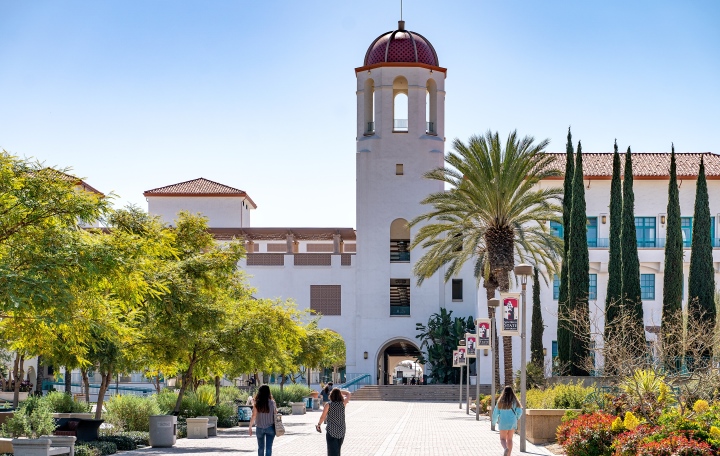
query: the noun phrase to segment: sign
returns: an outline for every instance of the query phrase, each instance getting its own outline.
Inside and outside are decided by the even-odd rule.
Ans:
[[[501,293],[501,304],[500,309],[502,317],[502,323],[500,329],[500,335],[505,336],[520,336],[520,293]]]
[[[467,358],[476,358],[477,339],[477,335],[470,333],[465,333],[465,339],[466,343],[465,346],[467,350]]]
[[[466,358],[464,356],[462,362],[460,359],[460,354],[458,350],[453,350],[453,367],[464,367]]]
[[[458,366],[466,366],[467,364],[467,352],[466,347],[462,346],[458,346],[457,348],[458,358]]]
[[[477,336],[477,348],[491,348],[491,336],[492,338],[491,329],[491,319],[478,319],[476,323],[478,332]]]

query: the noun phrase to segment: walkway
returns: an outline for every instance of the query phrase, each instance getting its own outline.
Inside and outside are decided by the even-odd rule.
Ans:
[[[442,455],[452,456],[463,455],[502,455],[497,432],[491,432],[488,418],[481,416],[479,423],[473,414],[467,415],[464,408],[460,410],[457,403],[391,402],[369,401],[350,401],[346,413],[348,430],[342,452],[343,456],[419,456]],[[141,456],[175,454],[186,454],[196,456],[226,455],[232,453],[251,455],[257,454],[257,445],[255,437],[248,437],[246,428],[220,429],[218,437],[202,440],[180,439],[174,448],[148,448],[131,452],[124,452],[123,455]],[[284,436],[276,438],[273,448],[273,456],[320,455],[326,454],[324,425],[322,435],[317,433],[314,427],[321,413],[316,411],[307,414],[283,417],[287,432]],[[528,442],[526,454],[550,455],[545,449],[536,447]],[[513,456],[522,455],[519,451],[519,440],[516,435]]]

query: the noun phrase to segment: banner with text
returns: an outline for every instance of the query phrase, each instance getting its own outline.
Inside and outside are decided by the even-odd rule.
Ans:
[[[482,348],[489,349],[491,348],[491,319],[478,319],[476,323],[477,325],[477,344],[478,348]]]
[[[501,305],[500,309],[502,316],[502,323],[499,332],[500,335],[505,336],[520,336],[520,304],[520,293],[501,293]]]

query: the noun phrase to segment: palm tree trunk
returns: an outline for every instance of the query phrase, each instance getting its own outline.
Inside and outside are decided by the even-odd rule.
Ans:
[[[504,374],[505,386],[513,386],[513,369],[512,336],[503,336],[503,354]]]
[[[494,372],[492,376],[494,380],[496,387],[496,392],[500,386],[499,363],[499,339],[496,331],[493,335],[494,339],[494,344],[495,350],[493,350],[492,356],[494,356],[494,361],[495,367]],[[494,298],[496,288],[486,288],[486,294],[488,301]],[[488,315],[491,320],[495,321],[496,315],[496,311],[494,307],[488,307]]]

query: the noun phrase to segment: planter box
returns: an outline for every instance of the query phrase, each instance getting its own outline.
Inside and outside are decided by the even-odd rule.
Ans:
[[[0,399],[2,400],[9,401],[13,401],[14,396],[14,392],[0,392]],[[19,392],[19,401],[23,401],[27,399],[29,393],[27,392]]]
[[[534,444],[554,442],[556,439],[556,432],[558,427],[561,423],[562,418],[568,409],[528,409],[526,412],[526,436],[527,440]],[[582,410],[573,410],[579,412]]]
[[[292,410],[292,415],[301,415],[306,413],[306,406],[304,402],[290,402],[289,405],[291,406]]]

